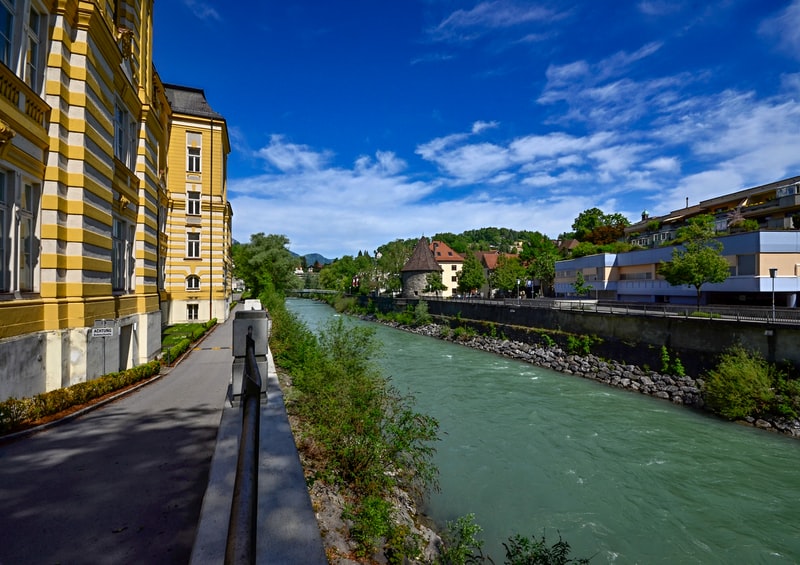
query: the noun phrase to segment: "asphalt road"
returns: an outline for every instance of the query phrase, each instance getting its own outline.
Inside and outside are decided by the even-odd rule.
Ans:
[[[69,422],[48,429],[9,444],[0,445],[0,565],[79,564],[184,564],[189,562],[231,370],[231,317],[227,323],[217,326],[191,354],[165,376],[135,392]]]

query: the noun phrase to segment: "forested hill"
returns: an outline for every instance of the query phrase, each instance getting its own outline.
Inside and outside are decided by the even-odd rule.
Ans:
[[[463,253],[470,249],[488,250],[493,249],[504,252],[513,252],[516,242],[528,240],[535,232],[524,230],[516,230],[508,228],[487,227],[478,229],[468,230],[458,234],[447,232],[434,235],[432,239],[442,241],[451,247],[456,252]]]

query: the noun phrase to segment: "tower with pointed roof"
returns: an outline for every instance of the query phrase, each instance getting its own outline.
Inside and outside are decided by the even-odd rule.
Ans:
[[[435,259],[434,255],[429,246],[427,239],[423,235],[418,242],[410,258],[401,270],[402,288],[401,296],[407,298],[415,298],[423,295],[428,284],[427,279],[428,274],[435,272],[441,273],[442,269]]]

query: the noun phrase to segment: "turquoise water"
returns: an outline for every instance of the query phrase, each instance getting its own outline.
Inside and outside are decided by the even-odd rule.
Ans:
[[[436,445],[441,491],[431,495],[426,511],[440,525],[472,512],[483,529],[484,549],[499,564],[504,560],[503,541],[513,534],[545,536],[551,544],[560,534],[572,547],[572,557],[593,557],[591,563],[702,564],[800,563],[800,441],[726,422],[662,401],[441,341],[373,324],[384,347],[380,363],[397,388],[415,394],[418,410],[439,419],[441,441]],[[335,314],[329,307],[312,301],[289,300],[289,307],[314,330]]]

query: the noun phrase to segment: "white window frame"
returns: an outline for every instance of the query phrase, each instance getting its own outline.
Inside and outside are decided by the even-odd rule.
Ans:
[[[186,277],[186,290],[194,292],[195,291],[200,291],[200,276],[192,274]]]
[[[135,259],[133,255],[134,228],[128,222],[123,219],[115,216],[112,221],[112,249],[111,253],[112,269],[112,290],[115,292],[131,292],[133,288]]]
[[[11,176],[5,170],[0,170],[0,292],[7,292],[10,288],[10,277],[9,258],[8,254],[10,247],[10,234],[9,234],[12,203],[9,199],[11,192],[7,185],[8,180]]]
[[[196,173],[202,173],[202,134],[195,132],[186,132],[187,156],[186,166],[187,172]]]
[[[41,184],[20,175],[15,171],[0,169],[0,293],[38,292],[38,285],[40,251],[39,228]]]
[[[187,303],[187,311],[186,315],[187,321],[195,321],[199,320],[199,304],[193,303]]]
[[[135,169],[138,134],[138,124],[130,112],[119,100],[115,103],[114,116],[114,156],[131,170]]]
[[[186,192],[186,211],[187,215],[197,216],[201,215],[201,192],[199,191],[191,190]]]
[[[25,25],[25,35],[27,39],[27,46],[25,56],[25,61],[24,80],[34,91],[38,93],[42,90],[43,68],[43,52],[44,42],[43,31],[45,28],[44,23],[45,15],[35,6],[30,4]]]
[[[186,245],[186,257],[189,259],[201,259],[201,234],[198,232],[187,232]]]

